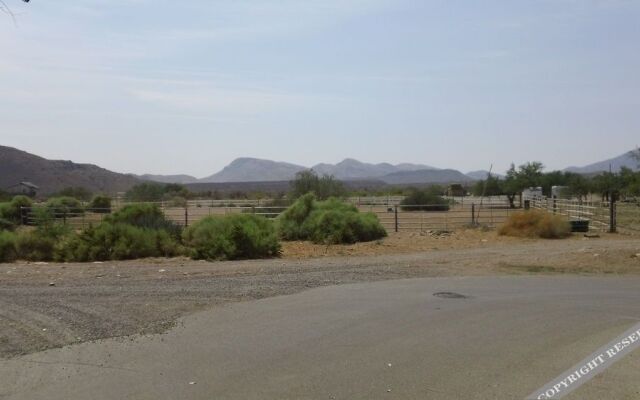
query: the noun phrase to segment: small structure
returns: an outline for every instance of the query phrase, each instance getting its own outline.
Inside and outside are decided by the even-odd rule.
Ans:
[[[522,199],[524,200],[538,198],[543,197],[543,191],[542,187],[530,187],[525,189],[524,189],[522,193]]]
[[[447,191],[447,196],[452,197],[461,197],[466,195],[466,191],[462,184],[452,184],[448,186]]]
[[[37,193],[40,188],[36,185],[30,182],[26,181],[22,181],[17,184],[7,187],[6,189],[9,193],[16,194],[21,194],[26,195],[30,197],[36,197]]]

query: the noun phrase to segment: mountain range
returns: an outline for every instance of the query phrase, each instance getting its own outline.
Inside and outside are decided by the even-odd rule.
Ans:
[[[201,183],[256,182],[267,182],[288,181],[294,179],[297,173],[305,170],[312,169],[320,175],[332,175],[337,179],[345,181],[360,180],[379,180],[391,184],[414,183],[427,183],[466,182],[472,179],[458,171],[447,169],[439,169],[426,165],[405,163],[394,165],[387,163],[371,164],[348,158],[336,164],[318,164],[310,168],[303,166],[284,162],[242,157],[234,160],[219,172],[195,181]],[[183,175],[171,176],[144,175],[140,178],[159,182],[194,183],[192,177]]]
[[[636,158],[640,155],[640,150],[636,149],[613,158],[591,164],[581,167],[569,167],[564,171],[585,174],[591,174],[601,172],[606,172],[610,171],[617,172],[623,167],[629,168],[637,171],[640,164],[640,159]]]
[[[116,173],[92,164],[80,164],[70,161],[50,160],[10,147],[0,146],[0,189],[5,190],[25,180],[39,186],[41,194],[50,194],[68,187],[83,187],[92,191],[112,194],[128,190],[132,186],[144,181],[187,184],[191,186],[204,185],[211,191],[211,186],[232,183],[283,182],[286,187],[286,182],[294,178],[296,174],[309,168],[301,165],[254,158],[238,158],[217,173],[201,179],[188,175],[137,175]],[[473,171],[466,174],[454,169],[439,169],[428,165],[403,163],[395,165],[387,163],[371,164],[352,159],[346,159],[336,164],[317,164],[311,168],[320,174],[328,174],[347,182],[385,185],[447,183],[466,183],[485,178],[489,171]],[[638,170],[638,162],[632,155],[631,151],[620,156],[582,167],[568,167],[566,171],[590,174],[609,170],[609,165],[615,172],[623,166]]]

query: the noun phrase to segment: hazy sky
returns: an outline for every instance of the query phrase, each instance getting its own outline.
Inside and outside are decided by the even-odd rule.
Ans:
[[[27,5],[18,0],[4,0],[16,13],[16,23],[0,13],[0,143],[52,158],[94,163],[119,172],[209,175],[241,155],[309,165],[351,157],[368,162],[413,162],[467,170],[484,169],[505,170],[512,161],[541,160],[551,169],[584,164],[621,154],[640,143],[640,1],[610,0],[453,1],[405,0],[222,0],[33,0]]]

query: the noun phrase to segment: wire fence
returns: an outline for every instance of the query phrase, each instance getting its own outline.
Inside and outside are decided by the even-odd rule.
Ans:
[[[502,198],[485,199],[477,204],[470,202],[454,202],[444,205],[399,205],[398,198],[387,198],[382,199],[368,198],[364,201],[360,198],[349,199],[360,211],[374,213],[388,232],[402,231],[452,230],[464,227],[477,226],[497,227],[505,221],[513,211],[506,200]],[[181,226],[188,226],[206,217],[245,213],[263,216],[267,218],[275,218],[287,209],[287,206],[264,205],[274,201],[245,201],[241,203],[234,200],[193,200],[180,204],[169,202],[156,202],[166,218]],[[44,206],[36,206],[23,209],[23,224],[28,225],[40,225],[47,222],[54,222],[80,229],[99,224],[111,212],[133,203],[119,203],[111,209],[99,208],[83,208],[74,210],[67,208],[52,208]]]

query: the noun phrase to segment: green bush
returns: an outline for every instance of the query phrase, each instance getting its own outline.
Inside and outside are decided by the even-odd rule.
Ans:
[[[312,194],[306,194],[299,199],[278,218],[279,228],[279,233],[284,240],[310,240],[316,243],[330,244],[351,243],[376,240],[386,236],[386,231],[379,221],[376,215],[369,213],[360,213],[355,206],[333,198],[318,202]]]
[[[16,249],[15,246],[16,236],[14,233],[5,231],[0,231],[0,262],[10,262],[14,261],[17,257]]]
[[[315,196],[310,193],[302,196],[297,201],[281,214],[279,218],[277,219],[279,232],[282,239],[290,241],[295,240],[305,240],[309,239],[309,232],[305,231],[304,222],[308,219],[310,214],[316,206]]]
[[[31,231],[22,231],[17,233],[15,243],[17,255],[19,259],[31,261],[50,261],[54,259],[55,250],[57,242],[57,238],[43,233],[43,232],[36,230]]]
[[[21,208],[26,207],[32,207],[32,202],[30,198],[22,195],[18,195],[8,202],[0,203],[0,218],[7,221],[11,222],[13,224],[19,224],[21,221]]]
[[[439,188],[435,187],[424,189],[417,189],[415,188],[411,189],[407,196],[401,201],[401,209],[404,211],[447,211],[451,208],[448,200],[441,196],[441,192]]]
[[[157,205],[149,203],[135,204],[127,205],[119,210],[110,215],[105,218],[105,222],[126,224],[141,228],[164,231],[176,238],[179,238],[181,233],[181,227],[173,222],[167,219],[162,211]]]
[[[59,245],[57,251],[57,259],[64,261],[74,261],[79,262],[134,259],[148,257],[170,257],[182,254],[182,247],[166,231],[143,228],[122,223],[103,222],[96,227],[90,227],[79,234],[67,237]]]
[[[111,212],[111,204],[112,200],[110,197],[101,195],[94,196],[89,205],[93,212],[107,214]]]
[[[0,231],[12,231],[15,227],[15,223],[12,221],[8,220],[4,218],[0,218]]]
[[[51,198],[46,202],[46,206],[53,214],[57,218],[65,218],[65,217],[81,215],[85,212],[81,202],[77,199],[72,197],[65,197],[55,197]]]
[[[184,243],[191,248],[191,257],[195,259],[220,260],[249,259],[274,257],[280,254],[280,246],[276,230],[273,223],[265,218],[259,216],[244,214],[234,214],[222,217],[208,217],[199,221],[187,229],[183,235]]]

